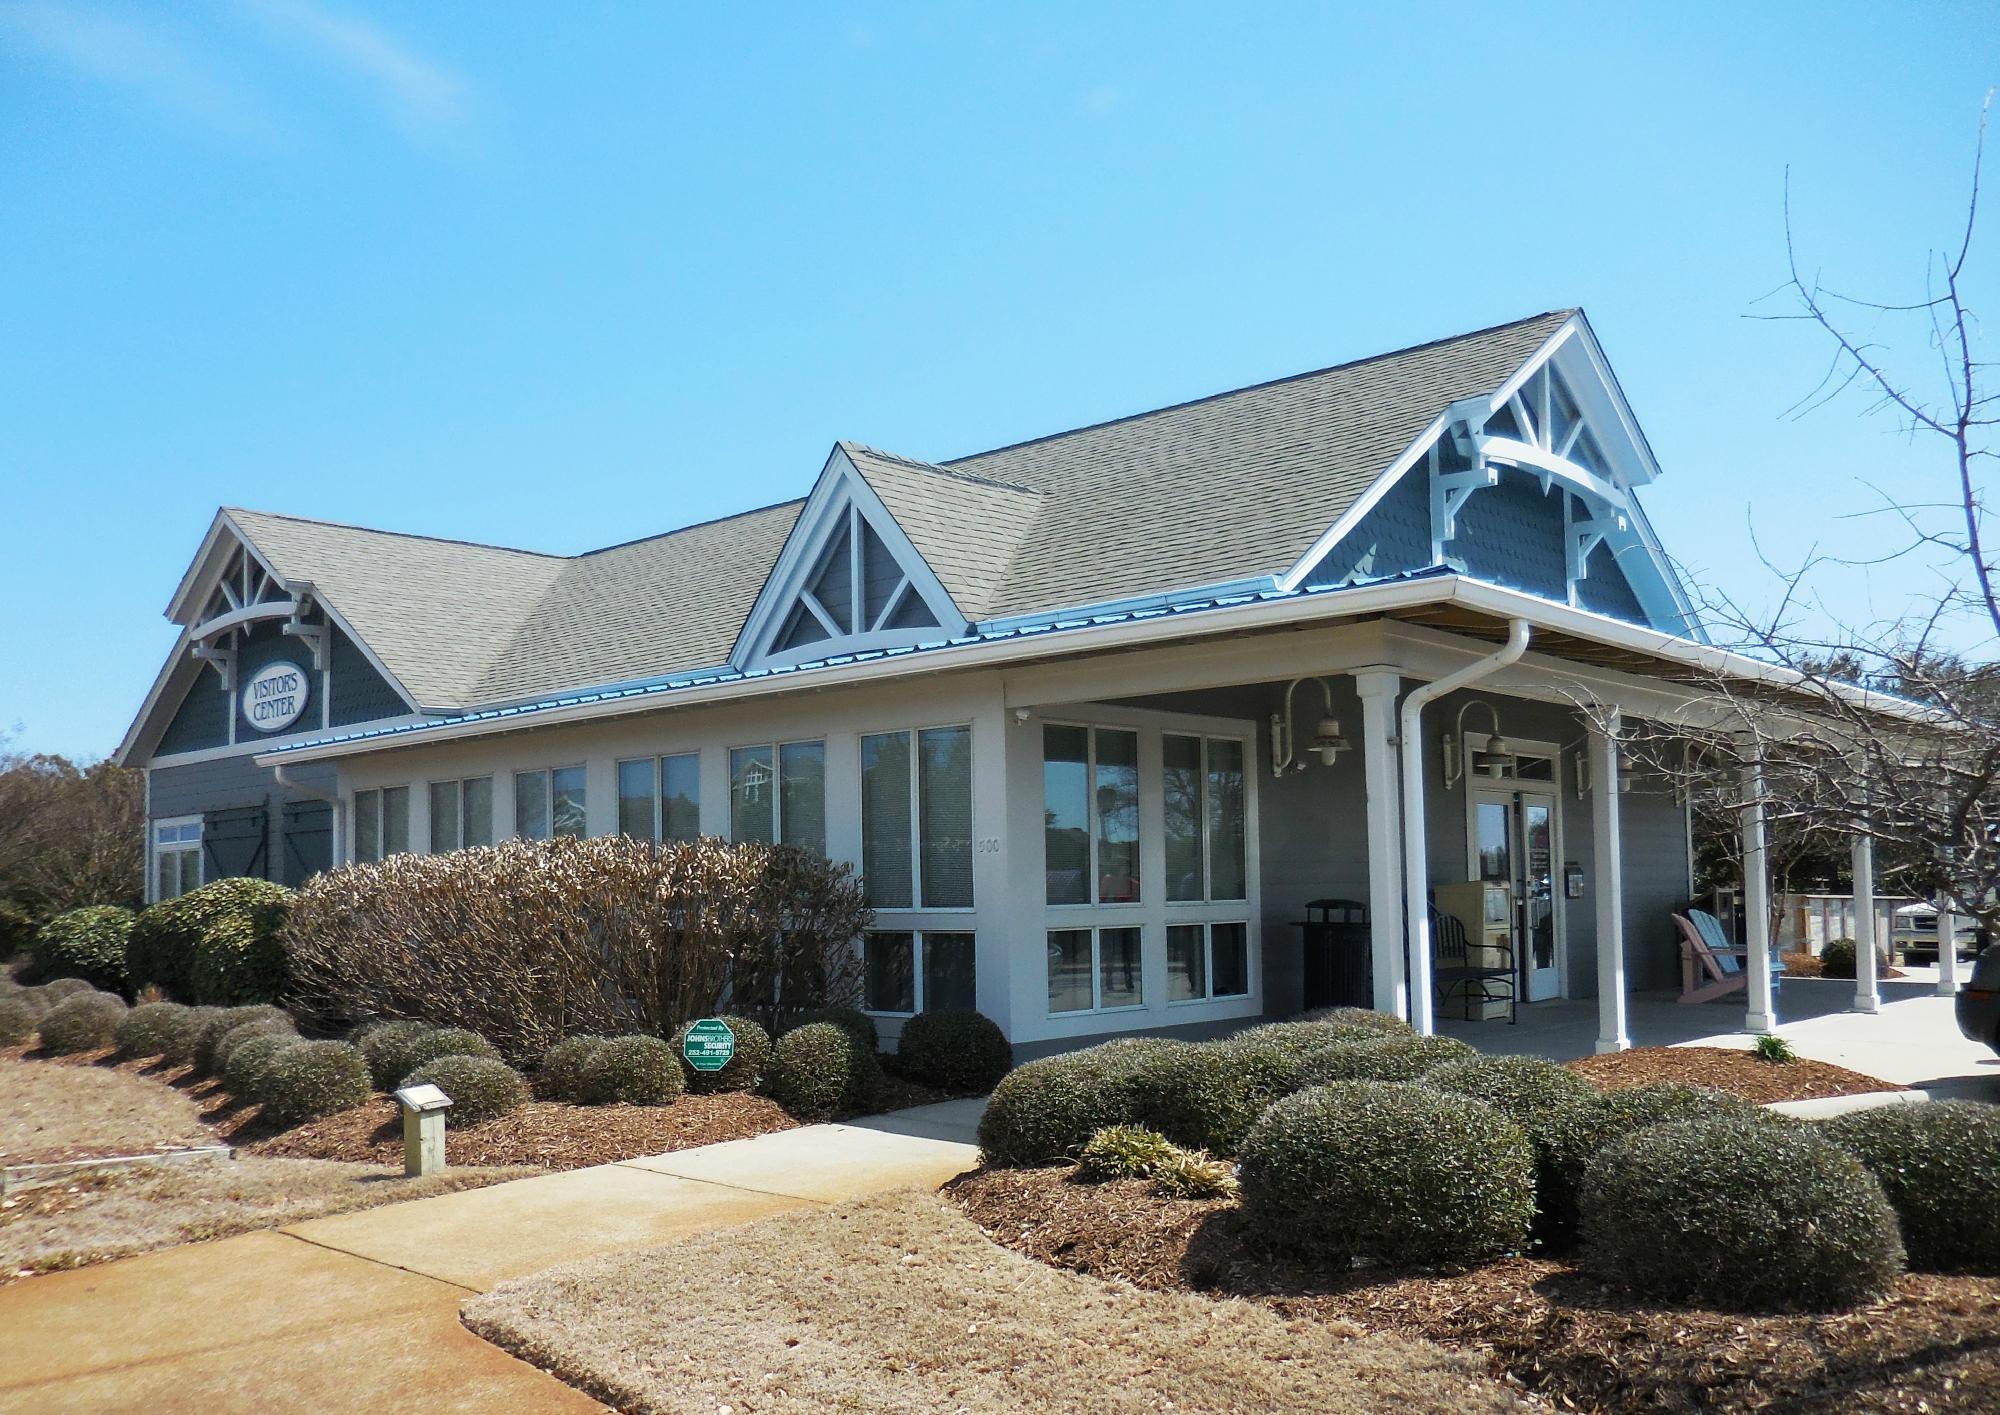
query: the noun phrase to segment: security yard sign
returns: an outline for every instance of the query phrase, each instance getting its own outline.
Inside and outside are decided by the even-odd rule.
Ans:
[[[683,1054],[689,1065],[699,1072],[716,1072],[724,1068],[733,1058],[735,1050],[735,1037],[725,1022],[717,1018],[706,1018],[691,1024],[683,1043]]]

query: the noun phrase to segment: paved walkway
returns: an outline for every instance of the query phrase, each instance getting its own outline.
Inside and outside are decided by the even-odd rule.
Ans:
[[[831,1204],[898,1187],[939,1184],[976,1163],[977,1100],[931,1106],[848,1124],[812,1126],[703,1148],[506,1183],[156,1253],[0,1287],[0,1407],[10,1412],[101,1411],[590,1411],[601,1407],[555,1379],[472,1336],[458,1322],[459,1303],[508,1279],[577,1258],[663,1242],[813,1204]]]

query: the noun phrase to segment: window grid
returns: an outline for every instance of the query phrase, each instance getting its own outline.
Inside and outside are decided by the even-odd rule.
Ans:
[[[201,886],[203,873],[202,846],[203,821],[199,816],[155,822],[154,830],[155,863],[154,870],[155,899],[161,900],[175,898]]]
[[[1249,996],[1249,927],[1246,920],[1221,920],[1217,921],[1170,924],[1167,929],[1168,1006],[1240,999]],[[1216,930],[1235,930],[1231,951],[1235,954],[1224,972],[1240,984],[1227,991],[1218,990],[1216,958]],[[1200,971],[1200,986],[1181,991],[1176,982],[1177,977],[1192,978],[1196,966]],[[1191,940],[1199,946],[1193,958],[1186,957],[1180,950]]]
[[[1242,739],[1225,736],[1162,732],[1163,776],[1168,743],[1176,741],[1197,743],[1198,752],[1193,816],[1197,827],[1201,891],[1199,895],[1175,896],[1173,879],[1167,881],[1168,906],[1247,902],[1248,892],[1247,827],[1248,799],[1246,777],[1250,750]],[[1233,869],[1240,886],[1237,893],[1222,895],[1216,894],[1216,768],[1214,748],[1220,744],[1235,748],[1235,768],[1239,792],[1236,848]]]
[[[359,790],[354,793],[354,858],[358,863],[375,863],[394,855],[409,853],[409,786],[395,786]]]
[[[1075,910],[1103,908],[1134,909],[1142,907],[1145,897],[1138,873],[1144,849],[1144,829],[1138,817],[1144,813],[1138,781],[1138,728],[1048,720],[1044,724],[1044,767],[1047,763],[1046,729],[1051,728],[1079,730],[1085,734],[1086,750],[1085,762],[1087,861],[1085,886],[1088,898],[1074,901],[1046,900],[1048,908]],[[1100,738],[1107,733],[1131,738],[1134,744],[1133,789],[1135,817],[1131,845],[1134,869],[1130,876],[1131,898],[1103,899],[1105,878],[1102,851],[1104,824],[1101,810],[1100,759]]]
[[[435,854],[492,844],[492,776],[429,782],[428,850]]]
[[[1110,925],[1098,927],[1053,928],[1048,930],[1048,1015],[1052,1017],[1145,1010],[1143,929],[1137,925]],[[1080,1006],[1057,1006],[1059,996],[1080,994],[1080,964],[1088,967],[1089,1002]],[[1087,947],[1087,964],[1069,960],[1068,955],[1081,942]]]
[[[514,836],[521,839],[584,838],[587,834],[587,774],[582,764],[518,771],[513,774],[515,806]],[[524,806],[529,809],[530,818],[524,822]]]
[[[868,829],[866,775],[868,743],[888,739],[899,739],[908,764],[909,901],[906,905],[869,901],[878,912],[900,915],[908,913],[955,913],[972,911],[977,907],[972,876],[972,849],[970,822],[965,843],[967,900],[963,903],[941,904],[931,902],[924,874],[926,809],[923,792],[925,739],[939,733],[964,732],[968,751],[966,790],[968,816],[970,811],[970,724],[942,724],[914,729],[902,729],[861,735],[863,857],[866,861]]]
[[[690,842],[700,837],[699,805],[699,753],[681,753],[656,757],[621,760],[617,762],[619,833],[653,841]],[[686,803],[677,820],[676,803],[682,801]],[[633,809],[637,802],[644,802],[643,809]]]
[[[730,833],[732,841],[765,840],[764,834],[745,834],[741,807],[747,799],[741,788],[742,773],[738,766],[763,766],[768,776],[770,824],[768,841],[793,845],[825,855],[825,739],[815,738],[772,743],[758,743],[730,748]],[[792,820],[787,798],[795,788],[788,779],[798,780],[807,761],[816,761],[819,787],[814,820]],[[761,761],[755,754],[765,754]]]
[[[907,1017],[938,1008],[973,1009],[976,1005],[976,936],[968,930],[945,929],[939,930],[870,930],[864,937],[864,1011],[887,1017]],[[955,979],[945,974],[953,960],[944,956],[948,950],[963,950],[963,977]]]

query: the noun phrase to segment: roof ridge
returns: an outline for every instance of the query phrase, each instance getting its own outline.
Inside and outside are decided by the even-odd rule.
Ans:
[[[1565,319],[1583,313],[1580,305],[1545,311],[1469,331],[1441,337],[1297,373],[1282,376],[1086,424],[1066,430],[1028,438],[951,459],[937,465],[948,471],[958,464],[1075,435],[1184,409],[1242,394],[1283,385],[1463,341],[1559,315]]]
[[[777,510],[791,506],[802,505],[807,498],[796,497],[710,518],[660,532],[583,551],[567,559],[580,560],[652,541],[664,539],[691,531]]]
[[[1043,495],[1042,490],[1019,483],[958,470],[953,467],[909,457],[850,439],[841,439],[838,444],[844,449],[852,449],[896,463],[968,483],[1037,496]]]
[[[576,558],[555,553],[456,538],[366,526],[287,513],[261,510],[255,508],[224,505],[221,509],[225,514],[258,516],[301,524],[474,548],[492,550],[544,559],[565,560]]]

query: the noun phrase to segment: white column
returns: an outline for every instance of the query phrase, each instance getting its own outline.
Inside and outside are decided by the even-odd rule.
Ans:
[[[1362,706],[1362,762],[1364,771],[1366,830],[1374,1010],[1406,1018],[1409,1014],[1405,960],[1398,784],[1394,741],[1396,700],[1400,689],[1400,675],[1392,669],[1372,668],[1352,674]]]
[[[1410,703],[1406,701],[1398,715],[1403,724],[1400,735],[1401,819],[1405,826],[1403,858],[1404,915],[1407,921],[1409,969],[1409,1020],[1419,1034],[1429,1035],[1434,1032],[1433,966],[1429,908],[1427,818],[1420,702],[1415,710],[1414,721]]]
[[[1880,1001],[1877,983],[1877,966],[1872,838],[1864,834],[1855,835],[1851,845],[1851,860],[1853,891],[1856,985],[1853,1011],[1872,1014],[1879,1012]]]
[[[1745,1031],[1758,1034],[1774,1031],[1769,939],[1769,886],[1764,813],[1764,785],[1761,762],[1753,761],[1743,771],[1744,800],[1741,812],[1742,867],[1745,903],[1744,942],[1749,954],[1746,965],[1748,975]]]
[[[1595,910],[1599,1031],[1594,1048],[1599,1054],[1627,1050],[1631,1045],[1627,1030],[1627,987],[1622,921],[1622,858],[1619,785],[1618,715],[1614,710],[1603,724],[1592,723],[1589,745],[1592,795],[1593,848],[1596,876]]]
[[[1936,988],[1937,994],[1943,996],[1955,995],[1959,989],[1955,939],[1957,924],[1956,916],[1949,907],[1949,900],[1940,893],[1936,921],[1936,934],[1938,950],[1938,978]]]

